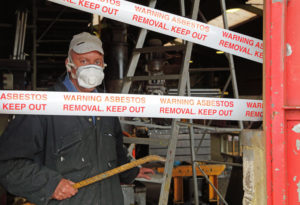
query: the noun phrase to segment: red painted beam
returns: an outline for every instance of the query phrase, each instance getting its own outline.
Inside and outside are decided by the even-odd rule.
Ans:
[[[300,11],[299,13],[300,4],[299,0],[292,0],[287,2],[286,35],[286,77],[286,108],[292,108],[290,109],[286,109],[287,147],[287,164],[288,194],[288,198],[289,204],[300,204],[300,96],[299,92],[300,88],[300,40],[299,36],[300,32]]]
[[[265,3],[265,33],[264,37],[265,51],[264,67],[265,71],[265,94],[264,98],[265,102],[265,116],[264,123],[265,127],[266,143],[267,171],[267,183],[268,205],[282,205],[287,204],[287,174],[286,170],[287,165],[286,156],[286,144],[284,124],[285,120],[284,103],[284,97],[285,55],[285,32],[286,10],[286,1],[274,0],[267,0]]]
[[[264,86],[265,113],[264,111],[264,126],[266,138],[267,179],[268,205],[283,205],[281,204],[295,205],[300,203],[300,93],[299,95],[300,87],[300,17],[300,0],[269,0],[265,2],[265,29],[264,38],[265,48],[264,71],[265,79]]]

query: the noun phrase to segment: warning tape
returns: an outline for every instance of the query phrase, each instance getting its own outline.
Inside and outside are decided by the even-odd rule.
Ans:
[[[130,169],[138,166],[145,163],[152,161],[158,161],[165,162],[165,159],[159,156],[154,155],[150,155],[129,163],[123,165],[110,170],[103,173],[99,174],[95,176],[81,181],[74,184],[73,186],[78,189],[86,186],[91,184],[102,180],[112,176],[123,172]]]
[[[249,36],[223,29],[207,24],[162,11],[126,1],[124,0],[48,0],[62,5],[109,18],[115,20],[156,32],[186,40],[198,44],[226,52],[257,62],[262,63],[263,59],[263,41]]]
[[[149,95],[116,94],[61,92],[21,91],[0,91],[0,114],[19,114],[42,115],[67,115],[90,116],[108,116],[131,117],[172,118],[197,119],[229,120],[258,121],[262,121],[263,105],[262,100],[251,100],[220,98],[192,97],[169,96]]]

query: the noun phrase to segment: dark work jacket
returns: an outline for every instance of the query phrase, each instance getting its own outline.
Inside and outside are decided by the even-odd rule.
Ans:
[[[7,189],[10,193],[27,198],[30,201],[38,205],[106,205],[123,205],[123,197],[120,182],[127,183],[132,182],[138,173],[139,169],[135,168],[123,173],[79,189],[78,193],[70,199],[59,201],[51,199],[53,193],[60,180],[64,178],[77,182],[93,176],[128,162],[127,153],[123,146],[122,132],[118,118],[114,117],[96,117],[95,126],[91,117],[85,116],[47,116],[25,115],[16,115],[0,138],[0,184]],[[54,90],[59,91],[66,91],[65,86],[61,83],[55,86]]]

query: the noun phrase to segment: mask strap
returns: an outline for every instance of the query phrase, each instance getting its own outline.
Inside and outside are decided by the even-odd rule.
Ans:
[[[71,72],[72,68],[75,68],[76,67],[74,63],[73,64],[72,60],[70,56],[68,56],[68,63],[66,64],[67,72],[70,72],[72,77],[72,78],[76,79],[77,78],[76,75],[75,75]]]

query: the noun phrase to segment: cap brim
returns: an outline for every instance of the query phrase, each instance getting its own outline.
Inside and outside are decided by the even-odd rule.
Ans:
[[[95,44],[90,44],[84,43],[80,45],[78,45],[73,47],[73,50],[77,53],[81,54],[83,53],[87,53],[93,51],[97,51],[103,55],[104,55],[104,52],[102,48],[98,48],[100,47]]]

